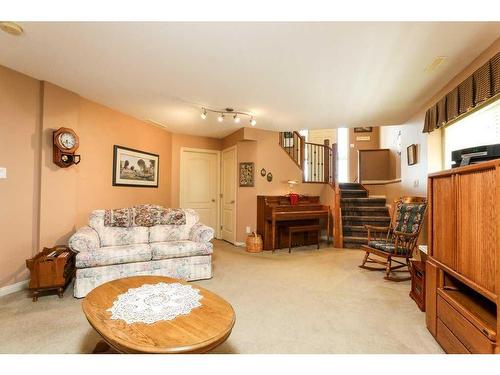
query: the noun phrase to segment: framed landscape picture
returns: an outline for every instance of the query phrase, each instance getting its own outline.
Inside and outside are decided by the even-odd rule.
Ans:
[[[361,133],[372,132],[373,127],[355,127],[354,130],[355,133]]]
[[[407,147],[407,164],[410,165],[408,166],[417,164],[417,145],[415,144],[411,144],[411,145]]]
[[[159,155],[154,154],[120,146],[114,145],[113,164],[113,186],[151,187],[158,187],[159,167]]]
[[[254,163],[252,162],[242,162],[238,165],[240,166],[239,175],[239,186],[242,187],[253,187],[254,185]]]

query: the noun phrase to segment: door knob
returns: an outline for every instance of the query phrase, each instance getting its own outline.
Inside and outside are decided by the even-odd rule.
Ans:
[[[235,202],[235,200],[233,200],[229,203],[234,204]]]
[[[211,199],[212,202],[216,202],[216,200],[215,199]]]

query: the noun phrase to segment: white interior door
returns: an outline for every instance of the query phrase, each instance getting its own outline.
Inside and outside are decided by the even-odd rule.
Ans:
[[[218,222],[218,205],[219,183],[219,151],[205,150],[181,149],[181,156],[180,187],[180,204],[182,208],[190,208],[197,211],[201,222],[215,229],[216,236],[219,237]]]
[[[237,175],[237,170],[236,147],[232,147],[222,151],[222,159],[221,198],[221,238],[232,243],[236,243],[236,197]]]

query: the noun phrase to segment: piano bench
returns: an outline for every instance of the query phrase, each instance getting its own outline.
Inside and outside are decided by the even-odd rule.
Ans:
[[[317,247],[319,250],[320,243],[321,229],[321,225],[305,225],[303,226],[292,226],[288,227],[288,237],[289,253],[291,253],[292,243],[292,239],[293,233],[317,232]]]

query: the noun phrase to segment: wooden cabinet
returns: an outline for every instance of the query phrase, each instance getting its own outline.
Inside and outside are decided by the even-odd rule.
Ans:
[[[500,223],[500,159],[475,165],[457,168],[430,175],[428,183],[429,220],[428,233],[429,257],[427,267],[426,294],[426,317],[427,327],[446,351],[452,353],[498,353],[496,338],[500,328],[497,319],[499,308],[498,292],[500,281],[500,264],[496,266],[500,251],[499,239]]]
[[[496,232],[495,228],[496,222],[496,196],[495,181],[497,172],[496,167],[457,175],[456,182],[457,196],[456,200],[457,210],[456,252],[457,258],[456,270],[464,276],[495,294],[495,264]]]
[[[425,311],[425,262],[414,260],[412,260],[410,269],[411,275],[411,290],[409,294],[412,299],[416,302],[421,311]]]
[[[456,211],[456,206],[454,196],[455,187],[454,184],[454,177],[446,177],[436,178],[432,180],[431,188],[433,200],[430,209],[429,217],[432,217],[432,224],[428,227],[432,229],[433,236],[432,239],[432,248],[435,249],[434,256],[437,260],[450,267],[455,268],[456,262],[455,242],[454,240],[456,227],[455,223]]]

